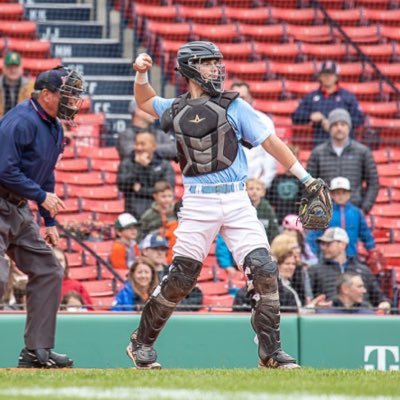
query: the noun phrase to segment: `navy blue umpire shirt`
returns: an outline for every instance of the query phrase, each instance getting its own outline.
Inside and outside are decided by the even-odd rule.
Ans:
[[[64,146],[63,128],[59,120],[48,115],[35,99],[31,99],[23,102],[12,109],[0,120],[0,185],[24,198],[35,201],[40,205],[45,200],[46,192],[54,192],[55,182],[54,169]],[[48,211],[39,206],[40,213],[44,219],[46,226],[55,226],[55,221]]]

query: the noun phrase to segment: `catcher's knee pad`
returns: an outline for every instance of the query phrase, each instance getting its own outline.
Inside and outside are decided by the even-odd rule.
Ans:
[[[244,269],[249,285],[249,290],[254,289],[254,292],[263,295],[278,291],[277,290],[277,279],[278,271],[276,262],[272,258],[267,249],[263,248],[258,248],[249,253],[244,260]]]
[[[199,275],[202,267],[202,263],[193,259],[184,257],[175,257],[171,266],[168,274],[161,283],[161,294],[168,302],[177,303],[187,296],[196,284]]]

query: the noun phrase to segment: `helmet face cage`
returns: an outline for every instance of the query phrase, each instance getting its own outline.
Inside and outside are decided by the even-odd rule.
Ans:
[[[67,69],[68,74],[62,77],[63,83],[59,90],[60,94],[60,100],[57,114],[59,118],[67,120],[72,121],[82,105],[83,99],[82,97],[84,93],[84,81],[82,76],[78,72]]]
[[[177,69],[183,76],[196,82],[204,91],[212,96],[216,96],[223,91],[223,86],[225,78],[225,67],[222,61],[223,57],[218,48],[212,42],[191,42],[185,45],[178,51],[177,62]],[[216,59],[218,62],[215,66],[217,70],[216,76],[206,76],[200,72],[202,63]]]

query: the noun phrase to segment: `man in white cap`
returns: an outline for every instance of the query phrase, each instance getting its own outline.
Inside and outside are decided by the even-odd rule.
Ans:
[[[328,227],[341,227],[346,231],[349,237],[349,241],[346,252],[347,257],[358,257],[357,247],[358,241],[362,241],[367,251],[371,252],[375,250],[375,241],[371,231],[367,224],[365,217],[360,208],[351,203],[350,199],[351,195],[351,187],[350,182],[346,177],[341,176],[333,178],[330,184],[331,197],[333,201],[333,209],[332,218]],[[319,248],[317,240],[323,233],[322,229],[317,231],[309,231],[307,234],[307,241],[315,255],[319,253]]]
[[[352,125],[350,114],[344,109],[334,109],[329,115],[329,127],[330,139],[313,149],[308,162],[307,168],[313,176],[319,176],[326,182],[331,182],[331,180],[339,175],[345,177],[349,180],[351,187],[351,200],[353,204],[361,208],[364,214],[368,213],[375,202],[379,189],[379,180],[376,165],[371,150],[366,146],[355,140],[350,138],[350,132]]]
[[[314,295],[317,296],[321,294],[325,294],[327,300],[332,300],[337,294],[337,282],[339,277],[346,272],[353,272],[361,275],[367,292],[366,292],[364,300],[381,309],[389,311],[391,307],[390,301],[381,290],[377,281],[368,267],[363,264],[356,258],[348,258],[346,254],[346,248],[349,242],[349,237],[344,229],[337,227],[332,228],[328,228],[318,240],[323,257],[322,261],[318,264],[311,267],[309,271],[312,288]]]

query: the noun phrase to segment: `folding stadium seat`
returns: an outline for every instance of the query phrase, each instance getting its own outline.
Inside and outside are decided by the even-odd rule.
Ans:
[[[71,268],[78,267],[82,267],[83,263],[82,258],[82,252],[76,252],[70,253],[66,252],[64,253],[67,259],[68,265]]]
[[[249,81],[248,83],[250,87],[250,91],[253,97],[257,99],[257,98],[264,99],[272,99],[276,100],[280,98],[283,92],[283,88],[282,81],[278,80],[273,80],[269,81]]]
[[[113,280],[107,280],[102,280],[82,282],[83,285],[88,292],[91,297],[98,297],[113,296],[115,292],[114,287]]]
[[[208,295],[221,295],[228,294],[229,288],[228,283],[224,281],[220,282],[202,282],[198,284],[199,287],[203,293],[203,296]]]
[[[333,41],[332,27],[328,25],[314,26],[308,26],[288,24],[286,26],[286,32],[288,36],[296,40],[304,42],[319,43],[329,43]]]
[[[171,23],[174,22],[178,22],[179,14],[177,5],[166,5],[162,6],[151,4],[142,4],[136,1],[137,2],[133,2],[133,6],[132,10],[134,19],[139,18]]]
[[[363,12],[364,12],[364,16],[367,20],[375,22],[381,24],[386,24],[381,26],[381,29],[386,27],[385,25],[392,25],[398,26],[400,18],[400,9],[386,10],[380,10],[368,8],[365,8]]]
[[[378,193],[378,195],[375,201],[376,203],[381,204],[385,204],[390,202],[390,190],[387,188],[381,188]]]
[[[91,168],[94,170],[112,172],[116,173],[117,172],[120,161],[113,160],[95,159],[91,159],[90,162]]]
[[[390,202],[395,203],[400,203],[400,190],[398,189],[393,188],[389,187],[388,189],[387,187],[389,194]]]
[[[85,211],[92,211],[98,213],[120,214],[124,212],[124,200],[106,200],[108,201],[100,200],[94,200],[82,199],[82,209]],[[113,217],[116,218],[116,216]]]
[[[92,300],[94,310],[97,311],[106,310],[104,311],[110,310],[112,306],[115,299],[115,297],[113,296],[103,296],[99,297],[93,297]]]
[[[291,8],[286,8],[270,7],[270,23],[275,23],[273,22],[278,21],[290,23],[302,25],[311,25],[319,23],[323,21],[322,14],[319,10],[313,8],[301,9],[296,8],[290,9]]]
[[[358,6],[374,9],[380,9],[385,10],[383,9],[399,8],[399,4],[398,0],[356,0],[357,7]]]
[[[388,149],[388,161],[391,162],[399,162],[400,160],[400,151],[398,148],[394,148],[392,147]]]
[[[245,43],[222,43],[218,45],[218,46],[224,57],[224,60],[232,60],[247,61],[251,61],[254,57],[255,49],[252,42]]]
[[[244,8],[226,7],[225,12],[226,17],[233,21],[237,21],[243,23],[252,24],[256,24],[265,25],[268,21],[270,17],[269,7],[248,8]]]
[[[254,100],[253,105],[256,109],[268,114],[282,114],[290,116],[296,109],[298,105],[298,100],[271,101],[265,100],[259,100]]]
[[[315,59],[319,60],[324,59],[345,60],[349,53],[347,44],[328,44],[324,45],[318,44],[303,43],[302,47],[302,51],[305,56],[310,60]]]
[[[203,261],[203,266],[206,267],[218,267],[218,263],[216,257],[212,255],[207,255],[207,256]]]
[[[10,37],[23,38],[34,38],[36,35],[36,22],[28,21],[2,21],[0,25],[0,36]]]
[[[236,78],[248,80],[262,80],[266,78],[268,69],[267,62],[263,61],[256,61],[251,63],[243,62],[226,61],[224,63],[230,79]]]
[[[127,275],[129,271],[128,269],[124,270],[113,270],[113,272],[112,272],[103,266],[102,267],[100,270],[101,279],[115,279],[115,274],[121,278],[122,280],[126,280],[127,279]]]
[[[292,63],[284,63],[272,61],[267,63],[267,73],[269,80],[278,77],[292,79],[294,78],[302,80],[311,80],[317,72],[316,65],[314,62]]]
[[[107,241],[101,241],[97,242],[85,241],[84,243],[89,247],[100,257],[105,258],[107,259],[111,251],[112,246],[114,242],[113,240],[109,240]]]
[[[200,282],[214,281],[214,268],[211,268],[203,267],[197,281]]]
[[[207,39],[211,41],[220,43],[235,42],[240,42],[240,32],[237,23],[232,23],[221,25],[214,25],[200,24],[196,23],[192,25],[193,31],[193,35],[201,40]]]
[[[258,8],[262,3],[262,1],[258,0],[220,0],[219,3],[230,7],[249,8],[254,8],[252,7]]]
[[[379,27],[379,31],[382,37],[389,40],[394,40],[398,42],[400,41],[400,31],[398,27],[396,27],[380,25]]]
[[[14,21],[22,19],[22,18],[24,14],[24,6],[23,4],[13,3],[5,3],[7,4],[2,4],[0,8],[0,20],[7,20]]]
[[[361,102],[360,105],[364,113],[378,116],[383,117],[399,117],[399,102]]]
[[[69,274],[70,279],[80,280],[78,281],[94,280],[98,278],[98,274],[97,267],[76,267],[78,268],[74,268],[70,269]]]
[[[117,200],[120,196],[116,185],[107,185],[91,186],[73,185],[69,184],[66,188],[67,197],[80,197],[86,199],[101,200]]]
[[[286,29],[284,24],[262,25],[252,25],[241,23],[239,26],[239,31],[242,37],[244,37],[249,40],[255,40],[263,42],[278,42],[278,43],[287,41]]]
[[[383,187],[388,187],[398,189],[400,189],[400,178],[398,177],[381,177],[379,180],[380,186]]]
[[[79,145],[76,149],[76,152],[77,156],[82,157],[89,157],[93,159],[106,160],[112,160],[119,161],[120,159],[118,153],[118,152],[115,147],[87,147],[83,146],[79,147]]]
[[[39,40],[19,39],[11,38],[7,40],[8,49],[19,52],[24,57],[46,58],[50,55],[51,45],[49,41],[45,40]]]
[[[261,55],[263,59],[265,58],[278,61],[287,61],[296,62],[302,54],[302,46],[298,43],[273,44],[269,43],[254,43],[254,48],[257,54]]]
[[[87,95],[82,97],[83,100],[79,110],[80,113],[89,113],[91,108],[91,101],[90,96]]]
[[[207,295],[203,296],[203,300],[202,305],[207,307],[208,312],[209,311],[216,312],[231,312],[234,300],[233,296],[229,294],[225,294],[227,295]]]
[[[393,235],[392,234],[393,230],[383,229],[377,229],[372,232],[372,233],[376,243],[382,244],[383,243],[390,243]]]
[[[62,63],[61,59],[57,58],[43,59],[37,59],[26,58],[22,59],[22,64],[25,71],[30,74],[34,76],[38,75],[40,72],[57,67],[58,65],[62,64]],[[1,31],[1,26],[0,29]]]
[[[90,169],[90,164],[88,159],[86,158],[79,158],[75,159],[62,159],[57,163],[56,167],[57,171],[64,171],[77,172],[79,171],[84,172],[88,172]]]
[[[183,22],[177,23],[171,23],[152,21],[146,21],[145,32],[158,36],[158,35],[164,38],[172,40],[178,40],[187,41],[190,39],[192,31],[191,28],[191,24]]]
[[[372,25],[370,26],[343,27],[343,31],[350,37],[353,42],[358,43],[363,43],[368,44],[379,43],[381,40],[381,34],[380,29],[378,25]],[[336,38],[341,40],[345,40],[340,32],[336,31],[335,34]]]
[[[63,198],[67,197],[65,196],[66,192],[66,187],[65,189],[66,184],[62,183],[56,183],[55,186],[55,192],[59,197]]]
[[[317,82],[305,82],[288,80],[284,80],[283,83],[283,90],[285,94],[289,95],[289,97],[299,97],[301,98],[313,91],[319,88],[319,83]]]
[[[179,14],[182,19],[189,22],[189,21],[197,23],[210,24],[220,24],[227,21],[224,20],[226,19],[223,7],[217,7],[205,8],[193,7],[179,6]]]
[[[325,9],[348,9],[354,7],[353,2],[352,0],[319,0],[319,3],[323,5]],[[312,4],[311,0],[304,0],[303,5],[304,6],[312,6]]]
[[[102,173],[98,171],[89,172],[87,173],[70,173],[66,172],[56,171],[55,178],[56,178],[56,182],[79,185],[90,186],[102,185],[105,181]]]
[[[115,173],[105,171],[101,171],[101,174],[104,180],[104,183],[109,184],[116,184],[117,178],[117,174]]]
[[[75,198],[64,199],[63,201],[66,207],[66,209],[61,212],[65,213],[77,213],[82,211],[81,203],[79,199]]]
[[[290,117],[283,116],[279,115],[273,115],[271,117],[276,127],[287,127],[292,125],[292,122]]]
[[[384,149],[374,150],[373,152],[373,156],[376,163],[377,164],[384,164],[388,162],[389,162],[390,156],[390,149],[388,148],[382,148]]]
[[[64,226],[73,225],[90,222],[93,218],[92,217],[92,213],[90,212],[81,212],[72,214],[68,213],[61,213],[57,214],[56,218],[57,222]]]
[[[354,8],[356,9],[334,10],[328,10],[328,15],[334,20],[343,28],[343,26],[351,25],[353,26],[365,24],[365,16],[362,8]]]
[[[396,41],[391,43],[375,45],[360,45],[360,49],[365,55],[369,57],[373,60],[377,62],[390,62],[394,61],[400,52],[400,48]]]
[[[105,121],[105,117],[104,113],[99,112],[97,113],[77,114],[74,120],[77,124],[82,125],[96,125],[100,126],[104,125]]]
[[[217,0],[173,0],[173,3],[181,5],[184,5],[189,6],[202,8],[215,7],[217,3]]]
[[[369,65],[363,64],[359,62],[352,62],[350,63],[342,63],[339,65],[340,69],[340,76],[341,82],[348,81],[352,82],[356,80],[364,81],[365,80],[371,80],[367,78],[371,78],[372,74],[372,69]]]
[[[341,87],[348,90],[356,96],[358,100],[367,100],[372,101],[378,98],[382,91],[382,86],[381,82],[377,81],[370,82],[345,82],[341,83]]]
[[[377,166],[379,176],[381,177],[392,176],[396,177],[400,177],[400,163],[396,163],[392,162],[388,164],[382,164]]]

